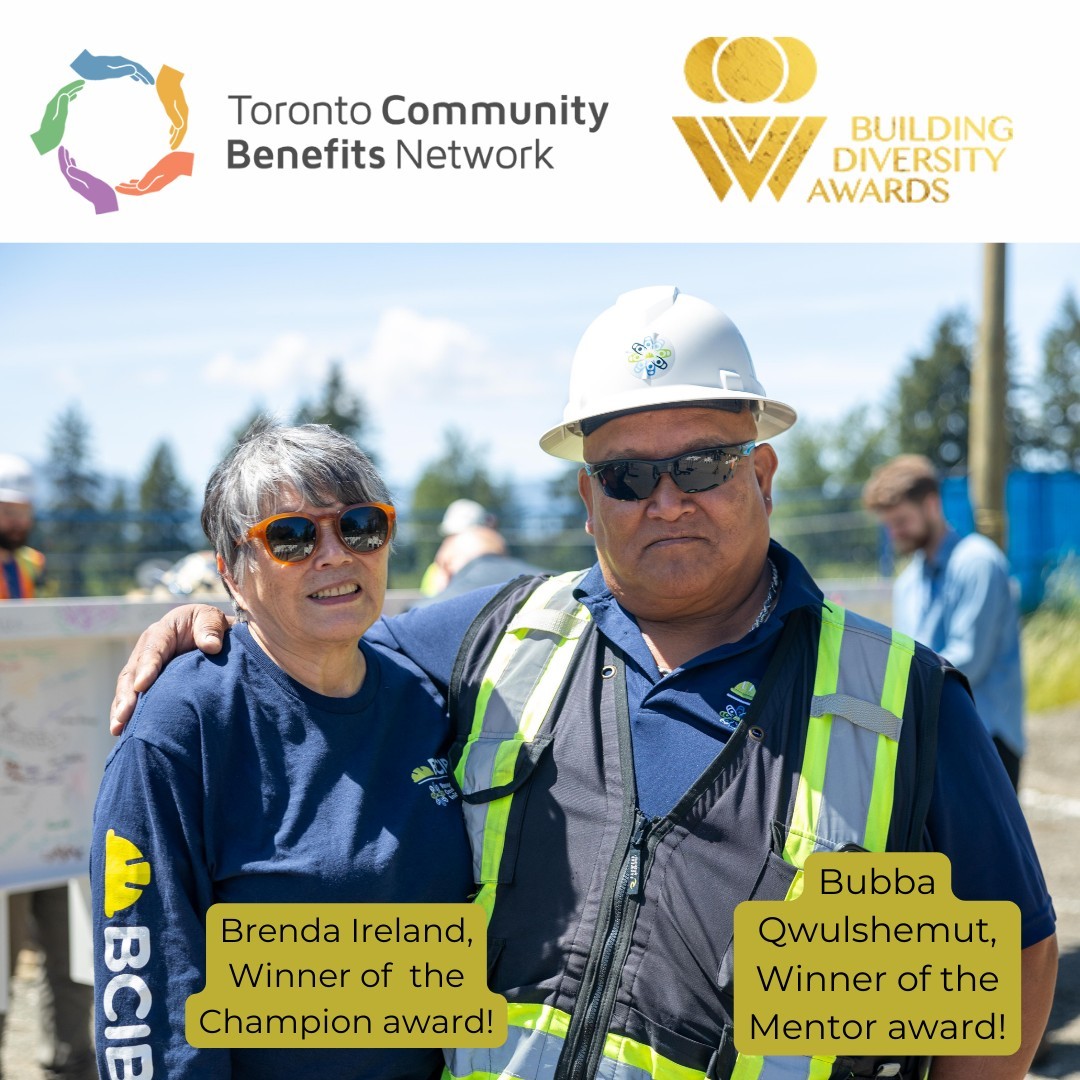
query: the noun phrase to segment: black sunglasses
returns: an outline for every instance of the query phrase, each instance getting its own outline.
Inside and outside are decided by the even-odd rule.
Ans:
[[[638,501],[648,498],[652,494],[663,475],[667,473],[682,492],[691,493],[707,491],[724,483],[732,476],[739,461],[750,455],[756,446],[754,441],[732,446],[723,446],[691,451],[670,458],[657,460],[637,459],[623,459],[584,465],[587,475],[597,478],[605,495],[621,501]]]

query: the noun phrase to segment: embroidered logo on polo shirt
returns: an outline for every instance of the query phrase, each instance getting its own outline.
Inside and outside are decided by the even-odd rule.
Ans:
[[[744,717],[756,694],[756,687],[751,682],[742,681],[728,691],[727,696],[728,701],[726,707],[719,713],[719,721],[731,730],[735,730]]]
[[[436,804],[442,806],[447,805],[458,797],[457,792],[447,778],[449,774],[448,758],[428,758],[426,764],[414,768],[410,774],[414,784],[426,784],[428,793]]]

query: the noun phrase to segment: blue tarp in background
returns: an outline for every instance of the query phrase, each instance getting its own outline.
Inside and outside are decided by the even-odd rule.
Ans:
[[[1006,479],[1006,509],[1008,522],[1007,553],[1014,575],[1020,586],[1022,610],[1026,613],[1034,609],[1042,600],[1047,577],[1068,555],[1080,553],[1080,474],[1073,472],[1049,473],[1013,472]],[[945,516],[963,536],[975,530],[969,497],[967,477],[948,477],[942,483],[942,494]]]

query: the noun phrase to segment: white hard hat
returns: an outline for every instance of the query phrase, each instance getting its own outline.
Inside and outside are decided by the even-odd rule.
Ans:
[[[0,453],[0,502],[31,504],[33,500],[33,475],[30,465],[21,458],[10,454]]]
[[[672,286],[650,286],[625,293],[590,325],[579,343],[572,363],[569,397],[562,423],[545,432],[540,441],[541,448],[551,455],[573,461],[583,461],[583,422],[635,411],[726,400],[742,400],[754,404],[758,439],[767,439],[790,428],[797,416],[792,407],[768,397],[756,376],[748,350],[737,328],[719,309]]]
[[[454,501],[447,507],[439,528],[440,534],[447,536],[454,535],[476,526],[491,526],[494,522],[494,516],[478,502],[470,499],[462,498]]]

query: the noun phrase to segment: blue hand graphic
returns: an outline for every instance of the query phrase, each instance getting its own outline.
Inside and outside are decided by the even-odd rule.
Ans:
[[[140,64],[121,56],[95,56],[85,50],[69,65],[83,78],[89,80],[99,80],[129,76],[135,81],[150,85],[154,84],[154,78],[147,69]]]

